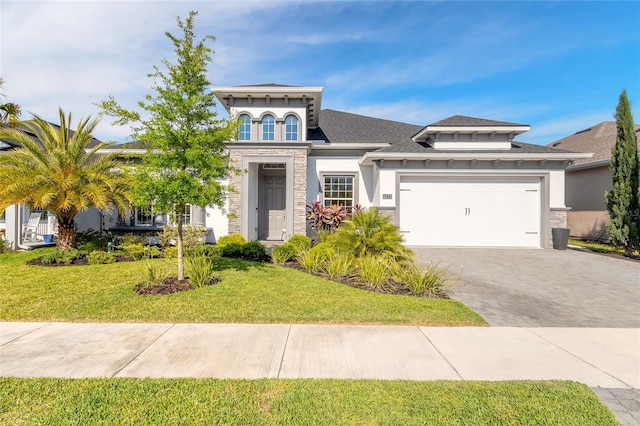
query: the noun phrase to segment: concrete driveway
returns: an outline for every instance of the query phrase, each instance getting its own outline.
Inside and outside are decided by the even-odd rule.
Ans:
[[[461,283],[453,287],[452,298],[459,300],[480,314],[493,326],[540,327],[640,327],[640,262],[628,261],[575,250],[531,249],[445,248],[413,248],[421,262],[434,261],[449,267],[452,274],[462,273]]]

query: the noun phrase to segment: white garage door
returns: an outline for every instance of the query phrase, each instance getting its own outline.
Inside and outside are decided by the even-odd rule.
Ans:
[[[446,177],[402,176],[400,182],[399,205],[399,227],[407,245],[426,246],[525,247],[540,247],[541,221],[541,196],[540,179],[533,177]]]

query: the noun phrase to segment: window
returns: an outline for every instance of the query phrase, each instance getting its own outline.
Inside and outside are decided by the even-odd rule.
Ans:
[[[136,207],[135,226],[152,226],[154,221],[154,217],[153,212],[151,207],[141,208],[143,207]]]
[[[244,114],[239,117],[239,141],[247,141],[251,140],[251,120],[249,116]]]
[[[325,175],[323,178],[323,204],[328,207],[334,205],[344,206],[349,212],[355,203],[354,201],[355,197],[354,186],[355,176],[351,175]]]
[[[275,138],[275,122],[274,117],[270,115],[265,115],[262,120],[262,140],[267,141],[273,141]]]
[[[191,223],[191,205],[187,204],[185,207],[183,214],[183,225],[190,225]]]
[[[298,141],[298,118],[292,115],[288,115],[285,121],[285,133],[286,141]]]
[[[30,213],[40,213],[40,222],[47,222],[48,220],[49,212],[45,210],[37,209],[31,209]]]

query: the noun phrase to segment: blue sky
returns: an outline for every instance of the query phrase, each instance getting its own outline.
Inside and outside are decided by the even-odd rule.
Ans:
[[[152,81],[145,76],[165,57],[172,58],[172,46],[163,32],[179,33],[175,18],[197,9],[196,32],[216,36],[214,57],[208,71],[212,86],[270,83],[324,87],[323,107],[422,125],[456,114],[529,124],[532,131],[520,136],[520,140],[543,145],[606,120],[612,120],[620,91],[626,86],[637,123],[640,117],[640,2],[514,2],[444,2],[246,1],[224,2],[202,1],[0,1],[0,74],[5,80],[3,91],[9,101],[19,103],[24,109],[55,122],[58,106],[78,117],[98,114],[94,103],[112,95],[124,106],[131,107],[148,92]],[[111,126],[109,118],[104,118],[95,135],[101,139],[123,141],[130,130]]]

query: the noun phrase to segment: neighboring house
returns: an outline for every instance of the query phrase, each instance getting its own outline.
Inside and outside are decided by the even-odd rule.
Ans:
[[[188,212],[191,223],[204,225],[210,231],[206,241],[214,242],[222,235],[241,233],[246,239],[283,241],[295,234],[310,234],[306,221],[306,206],[317,200],[328,206],[333,205],[373,207],[390,216],[409,246],[514,247],[549,248],[552,227],[565,227],[567,210],[564,199],[565,169],[574,161],[591,157],[586,154],[518,142],[514,138],[530,129],[527,125],[455,115],[424,127],[332,110],[321,110],[322,88],[266,84],[253,86],[212,87],[216,96],[232,117],[239,119],[238,141],[227,142],[229,155],[243,174],[231,176],[228,182],[235,190],[229,194],[225,210],[193,207]],[[101,215],[93,228],[125,230],[155,229],[158,222],[166,223],[166,216],[156,216],[153,211],[135,210],[133,218],[124,220],[116,215]],[[104,151],[143,153],[135,146],[123,146]]]
[[[604,227],[610,218],[605,203],[605,192],[612,190],[612,181],[609,167],[612,149],[616,142],[617,132],[616,121],[606,121],[551,143],[547,146],[577,152],[589,152],[594,154],[592,158],[577,159],[566,169],[565,188],[565,197],[567,206],[571,209],[568,213],[567,222],[571,237],[594,240],[609,240]],[[635,124],[636,134],[640,143],[640,125]]]

